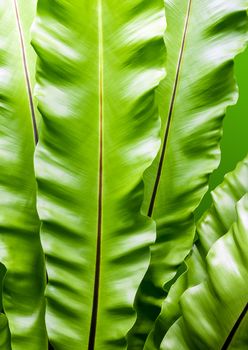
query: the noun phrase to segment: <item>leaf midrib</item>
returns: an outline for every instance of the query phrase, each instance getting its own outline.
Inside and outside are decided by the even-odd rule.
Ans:
[[[148,210],[147,216],[152,217],[154,209],[156,199],[159,185],[161,177],[163,165],[164,165],[166,151],[168,142],[168,138],[171,125],[172,121],[172,117],[179,83],[179,79],[185,47],[186,40],[189,24],[190,15],[191,11],[192,4],[192,0],[189,0],[185,21],[182,39],[177,65],[175,80],[173,87],[171,100],[170,103],[168,116],[167,120],[167,124],[165,130],[159,163],[155,181]]]
[[[31,85],[28,68],[27,58],[24,41],[24,37],[21,23],[20,18],[17,0],[13,0],[14,4],[15,13],[19,36],[21,48],[22,59],[26,85],[28,94],[29,103],[32,121],[32,123],[34,138],[35,144],[39,143],[38,142],[38,132],[36,122],[35,111],[33,99],[32,94],[32,90]]]
[[[91,320],[88,345],[88,350],[94,350],[95,346],[98,310],[99,298],[101,259],[101,251],[102,229],[102,219],[103,185],[103,34],[102,11],[102,0],[98,0],[98,30],[99,62],[99,116],[99,164],[98,187],[98,206],[97,229],[97,241],[96,250],[95,273],[93,299]]]
[[[242,311],[234,325],[231,330],[226,339],[224,344],[221,349],[222,350],[227,350],[231,344],[233,339],[239,328],[248,311],[248,303],[247,303]]]

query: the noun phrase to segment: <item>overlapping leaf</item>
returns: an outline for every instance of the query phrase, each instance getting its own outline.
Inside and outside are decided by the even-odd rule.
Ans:
[[[247,346],[248,323],[247,321],[248,301],[247,297],[248,293],[248,210],[248,193],[240,201],[237,206],[237,222],[235,222],[229,232],[216,241],[206,257],[207,269],[207,279],[199,285],[189,288],[182,296],[180,300],[182,315],[173,325],[169,330],[162,342],[161,349],[166,350],[182,349],[189,350],[200,349],[204,350],[229,349],[236,349],[244,350]]]
[[[208,176],[218,164],[220,159],[219,142],[222,132],[222,122],[227,106],[234,104],[237,100],[238,93],[233,74],[233,58],[242,51],[247,41],[247,0],[230,1],[222,0],[166,0],[165,4],[167,17],[167,29],[165,37],[165,41],[168,54],[167,75],[159,90],[160,111],[162,118],[162,145],[160,153],[152,166],[146,173],[145,181],[146,189],[143,211],[157,221],[157,238],[152,250],[151,264],[137,296],[138,318],[136,324],[129,337],[130,350],[141,349],[159,311],[166,292],[162,287],[173,278],[179,266],[188,254],[192,246],[195,230],[193,213],[207,189]]]
[[[47,349],[47,344],[44,317],[44,291],[45,277],[43,257],[39,236],[39,222],[36,210],[36,186],[33,165],[33,157],[35,141],[37,134],[35,127],[35,108],[31,93],[34,76],[35,55],[29,42],[30,38],[29,33],[30,27],[35,14],[36,1],[31,0],[1,0],[0,5],[0,115],[1,120],[0,127],[0,191],[1,195],[0,208],[0,260],[7,268],[3,291],[3,307],[8,319],[11,333],[11,344],[12,350],[42,350]],[[0,340],[0,348],[4,349],[7,332]],[[1,324],[7,330],[7,324],[5,316],[1,316]]]
[[[207,274],[205,260],[207,254],[214,243],[216,241],[228,231],[231,226],[237,219],[236,210],[236,204],[248,191],[248,156],[241,162],[240,162],[234,171],[226,175],[223,183],[212,192],[213,203],[211,208],[207,211],[197,225],[198,239],[191,253],[185,262],[187,270],[178,278],[176,282],[171,288],[163,304],[162,310],[147,340],[145,349],[159,349],[162,340],[168,330],[171,326],[181,315],[181,310],[179,304],[180,297],[187,289],[196,285],[202,282],[207,278]]]
[[[151,220],[142,216],[140,211],[143,195],[142,173],[150,165],[158,150],[159,142],[159,119],[154,97],[154,90],[164,75],[164,48],[163,35],[165,27],[164,9],[161,1],[129,0],[122,2],[115,0],[93,0],[57,1],[39,0],[33,43],[39,57],[37,94],[43,119],[41,136],[36,155],[36,171],[38,182],[38,210],[42,221],[41,238],[46,255],[48,275],[47,300],[47,326],[50,341],[56,350],[79,350],[86,349],[109,350],[126,349],[125,335],[136,319],[133,307],[135,294],[148,266],[150,256],[149,247],[154,238],[155,229]]]

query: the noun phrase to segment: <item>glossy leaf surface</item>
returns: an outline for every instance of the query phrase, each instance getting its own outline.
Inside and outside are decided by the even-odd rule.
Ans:
[[[36,186],[33,165],[33,156],[35,144],[34,121],[35,108],[31,93],[34,77],[35,56],[29,43],[30,39],[29,30],[35,14],[36,2],[31,0],[18,0],[14,1],[1,0],[0,5],[0,114],[1,119],[0,126],[0,162],[1,166],[0,177],[0,191],[1,195],[0,208],[0,261],[6,266],[7,272],[4,280],[3,299],[3,307],[8,319],[11,333],[11,342],[12,350],[42,350],[47,349],[47,344],[44,317],[44,289],[45,277],[43,257],[39,236],[39,222],[36,210]]]
[[[55,350],[87,350],[126,349],[125,335],[135,321],[135,312],[133,306],[135,294],[148,266],[150,256],[149,245],[155,238],[155,228],[153,222],[139,213],[143,197],[143,172],[151,164],[159,147],[159,119],[153,91],[164,76],[164,48],[163,35],[165,27],[164,9],[161,1],[129,0],[122,2],[115,0],[93,0],[57,1],[39,0],[37,17],[34,28],[33,44],[39,57],[36,91],[43,120],[41,136],[36,155],[36,171],[38,182],[38,211],[42,222],[41,237],[46,256],[49,283],[46,291],[47,303],[47,314],[46,318],[49,338]]]
[[[247,31],[247,0],[230,1],[222,0],[166,0],[165,4],[167,20],[167,28],[165,38],[166,49],[168,53],[167,70],[167,78],[160,84],[159,94],[160,112],[162,119],[162,145],[160,153],[150,169],[146,172],[145,183],[146,192],[143,208],[143,212],[154,218],[157,225],[157,237],[156,242],[152,249],[152,258],[150,267],[141,287],[137,304],[139,312],[138,320],[130,336],[130,350],[142,348],[145,340],[159,312],[166,292],[162,289],[164,285],[173,278],[179,266],[188,254],[192,246],[195,230],[193,213],[207,190],[208,175],[217,167],[220,159],[219,143],[222,131],[222,122],[227,106],[234,104],[237,100],[238,94],[233,72],[233,58],[243,50],[248,38]]]
[[[229,232],[215,242],[208,254],[206,259],[207,267],[207,274],[208,278],[200,284],[189,289],[182,295],[180,303],[182,312],[182,317],[174,323],[167,333],[162,343],[161,348],[163,350],[185,349],[189,350],[200,349],[204,350],[229,349],[242,350],[247,347],[247,336],[248,330],[247,317],[248,305],[247,301],[248,289],[248,206],[248,193],[240,201],[237,206],[237,222],[235,222]]]
[[[185,263],[186,272],[182,274],[171,288],[163,304],[162,311],[156,321],[152,331],[147,339],[145,349],[159,349],[162,340],[170,327],[181,315],[181,311],[179,303],[180,298],[187,289],[196,285],[204,281],[207,277],[205,258],[213,244],[222,236],[227,233],[232,224],[237,220],[236,209],[236,204],[248,191],[248,155],[243,161],[239,163],[234,171],[226,175],[224,182],[211,193],[213,202],[212,206],[203,216],[197,224],[198,239]]]

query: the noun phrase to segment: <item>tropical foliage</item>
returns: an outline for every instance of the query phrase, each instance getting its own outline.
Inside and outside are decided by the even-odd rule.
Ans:
[[[247,221],[248,211],[248,196],[247,193],[237,205],[237,222],[235,222],[229,231],[212,246],[206,258],[206,265],[207,275],[205,281],[188,289],[182,296],[180,300],[182,315],[173,325],[169,330],[165,336],[162,343],[161,349],[174,349],[178,348],[189,349],[243,349],[247,348],[247,323],[246,316],[248,307],[247,300],[248,287],[247,286],[247,280],[248,276],[247,265],[248,256],[247,251],[247,233],[248,225]]]
[[[237,220],[236,205],[248,192],[248,155],[243,161],[239,163],[236,169],[231,173],[226,175],[224,182],[212,192],[212,197],[213,203],[211,207],[203,216],[197,224],[197,239],[193,247],[191,252],[181,267],[181,271],[184,271],[173,285],[164,301],[162,310],[154,325],[154,327],[146,343],[146,348],[159,349],[163,338],[170,328],[175,328],[179,321],[182,313],[179,303],[184,292],[206,280],[207,280],[209,271],[206,261],[211,254],[209,249],[213,249],[215,242],[221,242],[220,238],[225,235]],[[220,255],[227,259],[228,254],[221,249]],[[226,266],[227,272],[222,274],[222,278],[226,279],[229,266]],[[240,219],[247,220],[247,212]],[[243,293],[242,289],[237,289],[237,293]],[[180,348],[179,344],[174,344],[175,348]],[[234,241],[232,247],[234,250],[236,245]],[[216,264],[214,268],[218,267],[219,269],[222,267]],[[164,342],[164,349],[167,345],[166,340]],[[228,259],[228,265],[232,261]],[[209,266],[212,267],[212,260]],[[216,345],[216,349],[220,348]],[[244,265],[241,262],[240,266]]]
[[[45,349],[47,342],[44,318],[45,306],[44,291],[45,281],[44,257],[41,247],[39,235],[39,228],[40,224],[36,210],[36,187],[33,164],[33,156],[36,136],[35,105],[31,93],[34,83],[34,73],[35,57],[30,45],[30,27],[34,17],[36,5],[35,1],[13,1],[5,0],[0,2],[0,25],[1,29],[0,62],[1,67],[0,82],[1,116],[0,139],[1,146],[0,159],[1,168],[0,177],[1,198],[0,205],[0,243],[1,261],[5,266],[7,271],[3,287],[3,299],[4,311],[8,318],[11,335],[11,343],[12,349],[24,349],[28,350]]]
[[[208,188],[209,176],[219,164],[222,123],[227,107],[237,102],[238,90],[233,67],[234,58],[245,48],[248,40],[248,0],[164,0],[90,0],[37,0],[1,0],[0,5],[0,166],[0,262],[0,350],[144,350],[216,350],[248,348],[247,298],[248,288],[248,155],[212,194],[213,204],[196,224],[194,214]]]

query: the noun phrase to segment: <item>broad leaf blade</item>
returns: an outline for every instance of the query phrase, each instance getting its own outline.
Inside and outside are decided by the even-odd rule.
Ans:
[[[150,256],[148,247],[154,238],[155,229],[151,220],[141,215],[140,210],[143,197],[143,172],[150,165],[158,150],[159,142],[159,120],[153,92],[164,74],[164,49],[163,34],[165,25],[164,10],[161,1],[130,0],[122,2],[116,0],[98,1],[79,0],[71,2],[57,1],[52,6],[49,0],[39,0],[33,43],[39,57],[37,94],[43,119],[41,136],[36,155],[36,170],[39,188],[38,209],[42,222],[41,236],[47,259],[48,280],[47,295],[47,327],[50,340],[55,349],[77,350],[86,349],[124,349],[126,345],[125,335],[136,319],[133,307],[135,294],[148,266]]]
[[[166,333],[171,326],[181,315],[181,311],[179,303],[180,298],[187,289],[196,285],[204,281],[207,277],[205,258],[209,250],[216,241],[227,232],[233,223],[237,220],[236,209],[236,204],[248,191],[248,155],[243,161],[238,164],[235,170],[226,175],[224,181],[211,193],[213,201],[211,208],[207,211],[199,221],[197,225],[198,239],[185,263],[186,267],[186,271],[180,276],[171,288],[163,304],[161,312],[146,342],[145,349],[159,349],[161,343]]]
[[[235,170],[226,175],[222,184],[215,189],[211,194],[213,203],[210,209],[203,216],[199,221],[197,225],[197,230],[202,252],[206,255],[213,244],[219,238],[225,233],[226,233],[233,223],[237,219],[236,210],[236,204],[248,191],[248,154],[237,166]]]
[[[207,190],[208,176],[219,164],[220,156],[219,143],[222,131],[222,122],[227,106],[235,104],[238,94],[233,72],[233,58],[243,50],[248,37],[247,32],[247,0],[230,1],[220,0],[169,0],[165,2],[167,18],[167,28],[165,39],[168,54],[167,71],[167,77],[161,84],[159,92],[160,112],[162,119],[162,145],[160,153],[151,168],[146,172],[145,183],[146,192],[143,208],[144,212],[155,219],[157,224],[157,237],[156,242],[152,249],[152,258],[150,267],[141,287],[137,302],[139,313],[138,320],[130,338],[130,350],[142,347],[155,319],[159,313],[165,294],[163,286],[174,277],[177,269],[191,249],[195,230],[193,213]]]
[[[248,195],[246,194],[237,205],[237,213],[238,219],[229,232],[217,241],[210,250],[207,257],[207,265],[208,279],[204,282],[187,290],[181,298],[182,317],[170,328],[162,343],[161,349],[185,349],[189,350],[200,349],[204,350],[227,349],[245,349],[247,346],[247,328],[244,330],[247,325],[247,317],[248,305],[247,301],[248,289],[248,268]]]
[[[0,138],[1,147],[0,160],[1,167],[0,178],[0,190],[1,194],[0,211],[0,261],[7,267],[7,273],[4,280],[3,297],[3,306],[9,322],[13,350],[33,350],[46,349],[47,345],[44,316],[44,287],[45,281],[44,260],[39,237],[39,222],[36,210],[36,186],[33,165],[33,156],[35,144],[34,103],[31,95],[34,73],[35,56],[29,41],[29,31],[35,12],[36,1],[8,1],[0,1],[0,71],[0,103],[1,109]]]

